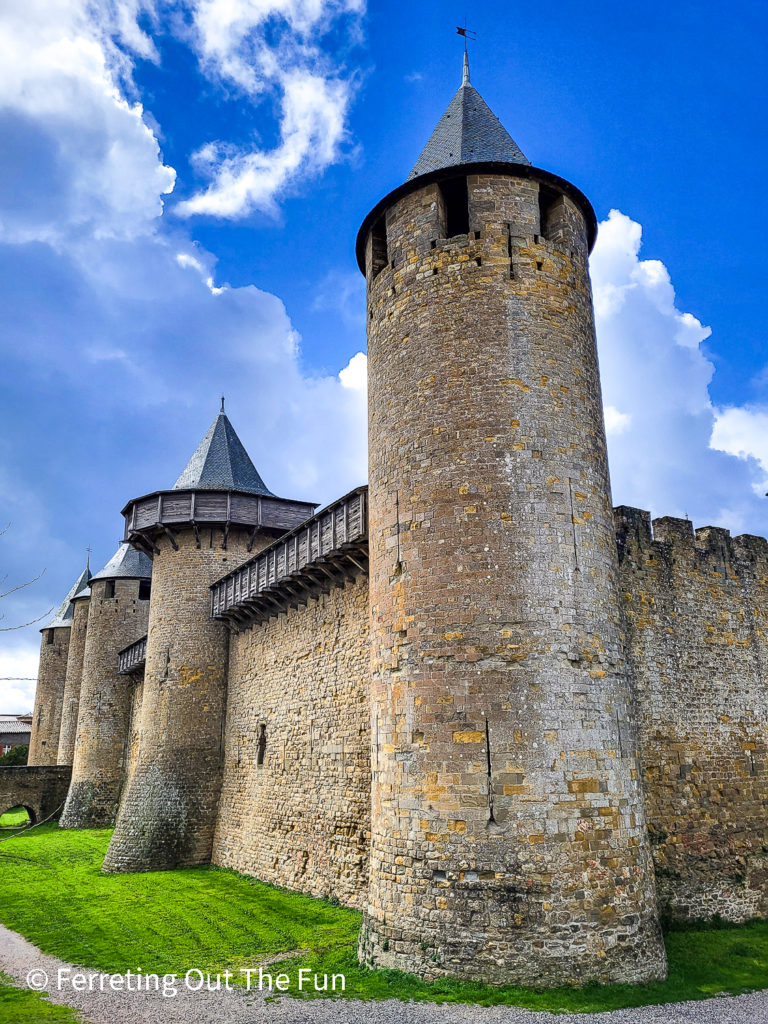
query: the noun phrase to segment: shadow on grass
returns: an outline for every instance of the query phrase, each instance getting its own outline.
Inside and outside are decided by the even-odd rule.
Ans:
[[[514,1005],[535,1010],[589,1012],[705,998],[720,993],[739,994],[768,987],[768,922],[757,921],[737,927],[715,922],[667,931],[665,938],[670,968],[667,982],[644,985],[598,985],[537,990],[442,979],[428,983],[402,972],[365,969],[355,959],[360,914],[334,903],[281,889],[227,869],[199,868],[131,875],[102,875],[99,868],[110,837],[110,830],[62,831],[49,824],[0,845],[0,920],[45,951],[66,960],[111,973],[131,971],[183,974],[192,967],[216,975],[228,970],[238,979],[241,971],[269,958],[268,972],[275,978],[282,971],[292,980],[286,996],[329,997],[330,991],[315,991],[312,975],[325,976],[344,975],[344,997],[371,1000],[393,998],[423,1002]],[[298,969],[309,970],[309,985],[298,991]]]

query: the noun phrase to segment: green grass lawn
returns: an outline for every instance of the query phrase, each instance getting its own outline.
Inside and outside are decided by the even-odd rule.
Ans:
[[[355,953],[360,914],[331,903],[292,893],[222,869],[200,868],[132,875],[102,875],[99,868],[111,833],[107,830],[59,831],[55,825],[46,825],[0,845],[0,920],[44,950],[69,961],[111,973],[131,971],[184,974],[190,967],[215,974],[253,966],[266,957],[276,958],[268,969],[273,975],[285,970],[294,982],[301,966],[321,974],[345,974],[347,997],[515,1005],[544,1010],[594,1011],[707,997],[719,992],[740,993],[768,987],[768,922],[755,922],[742,926],[669,932],[666,937],[671,972],[668,982],[641,986],[591,986],[539,991],[444,980],[428,984],[400,972],[368,970],[357,964]],[[279,963],[280,954],[301,951],[298,957]],[[293,984],[288,994],[298,994]]]
[[[29,823],[29,817],[28,813],[24,807],[14,807],[4,812],[0,817],[0,828],[16,829],[24,826]]]
[[[80,1016],[68,1008],[51,1004],[44,995],[15,986],[0,973],[0,1024],[49,1024],[54,1021],[63,1024],[75,1024],[82,1020]]]

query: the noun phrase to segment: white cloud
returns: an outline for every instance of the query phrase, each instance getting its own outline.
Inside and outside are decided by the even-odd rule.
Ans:
[[[28,712],[33,709],[39,658],[39,648],[28,641],[24,646],[11,650],[0,650],[0,713],[17,714]]]
[[[214,416],[222,391],[235,426],[268,485],[280,494],[326,502],[364,481],[366,475],[365,398],[359,356],[338,374],[309,375],[301,367],[300,340],[280,299],[251,285],[236,288],[216,280],[216,260],[181,227],[163,222],[163,197],[173,184],[174,172],[163,164],[155,132],[135,101],[131,77],[134,54],[158,58],[139,13],[152,21],[157,12],[140,1],[98,4],[33,0],[26,5],[6,4],[0,14],[0,128],[5,146],[0,179],[0,304],[4,313],[0,355],[5,375],[28,400],[3,410],[0,428],[0,487],[4,517],[13,520],[13,543],[3,547],[3,571],[22,580],[45,565],[49,569],[40,584],[8,599],[8,621],[26,622],[60,601],[82,566],[86,544],[94,547],[93,564],[107,562],[120,530],[119,508],[133,495],[171,484]],[[290,99],[283,126],[282,175],[332,159],[344,126],[333,74],[318,77],[321,87],[314,99],[313,63],[323,63],[310,53],[304,62],[279,76]],[[353,11],[356,4],[285,5],[286,25],[309,26],[338,9]],[[39,647],[38,626],[1,636],[4,655]],[[310,137],[317,155],[303,160],[303,137]],[[281,188],[279,174],[268,187]],[[266,3],[265,18],[277,9]]]
[[[343,387],[366,395],[367,391],[367,358],[365,354],[361,352],[353,356],[348,365],[339,372],[339,379]]]
[[[607,435],[615,435],[625,432],[629,427],[631,423],[631,416],[621,412],[612,406],[609,405],[604,407],[605,426]]]
[[[200,56],[202,69],[212,78],[224,81],[258,104],[276,93],[279,98],[279,143],[272,149],[249,147],[233,148],[230,142],[208,142],[194,155],[198,169],[212,178],[208,187],[174,207],[179,215],[207,214],[227,218],[239,217],[254,209],[275,213],[277,199],[294,186],[298,178],[320,172],[339,158],[346,133],[346,119],[354,89],[354,78],[332,63],[320,44],[324,35],[340,24],[352,40],[357,34],[364,0],[198,0],[189,4],[192,15],[192,41]]]
[[[743,460],[753,460],[756,477],[753,487],[757,495],[764,496],[768,482],[768,409],[757,407],[746,406],[725,408],[716,410],[714,426],[710,443],[713,449],[726,452]]]
[[[642,226],[614,209],[600,228],[590,263],[594,293],[597,331],[614,503],[650,509],[655,516],[689,514],[697,525],[717,525],[759,533],[765,532],[765,514],[755,494],[757,462],[744,461],[747,454],[768,460],[768,452],[758,436],[764,422],[754,410],[731,410],[718,414],[710,401],[709,384],[715,370],[702,345],[711,333],[693,314],[676,309],[674,291],[667,268],[659,260],[642,260],[639,256],[642,239]]]
[[[130,60],[111,41],[110,7],[95,8],[84,0],[63,4],[38,2],[3,5],[0,9],[0,124],[10,144],[5,146],[3,173],[11,187],[0,190],[0,241],[45,241],[56,245],[81,236],[131,238],[153,230],[163,209],[162,197],[174,188],[175,171],[162,163],[157,139],[144,121],[141,104],[128,101],[121,87],[130,71]],[[128,7],[118,5],[123,36],[145,50],[140,31],[129,33]]]
[[[207,214],[227,218],[238,218],[253,209],[276,213],[276,200],[300,172],[304,175],[322,170],[336,160],[345,131],[345,120],[351,96],[349,83],[338,80],[329,80],[306,71],[292,71],[282,75],[281,137],[279,146],[270,151],[256,150],[229,155],[229,147],[207,145],[197,155],[197,167],[206,167],[214,180],[208,188],[176,206],[175,212],[182,215]]]

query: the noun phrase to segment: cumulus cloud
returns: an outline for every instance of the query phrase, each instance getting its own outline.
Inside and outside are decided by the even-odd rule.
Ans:
[[[275,94],[279,108],[279,142],[273,149],[232,148],[231,144],[213,141],[201,147],[194,158],[198,169],[211,179],[209,185],[175,207],[179,215],[207,214],[230,219],[255,209],[275,213],[277,199],[301,177],[322,171],[337,159],[346,134],[346,120],[354,89],[354,78],[332,62],[319,43],[337,23],[354,39],[364,0],[201,0],[190,4],[193,43],[199,54],[204,72],[228,83],[254,102]]]
[[[768,454],[756,441],[761,421],[745,409],[719,414],[712,406],[708,387],[715,371],[703,345],[711,332],[691,313],[678,310],[668,270],[659,260],[641,260],[642,227],[615,209],[606,221],[601,224],[591,262],[599,352],[614,502],[650,509],[654,515],[690,516],[698,525],[712,524],[761,533],[765,530],[765,514],[755,495],[755,459]]]
[[[12,523],[13,544],[2,545],[0,564],[13,580],[48,567],[39,584],[8,599],[8,620],[25,623],[59,602],[84,564],[86,546],[94,547],[93,566],[107,562],[123,529],[118,511],[129,497],[171,484],[217,411],[219,394],[226,393],[232,420],[270,488],[283,495],[326,503],[366,478],[365,395],[358,358],[338,373],[311,374],[301,367],[300,340],[280,299],[254,286],[233,287],[218,278],[215,255],[196,243],[181,222],[165,223],[163,201],[174,185],[175,173],[162,159],[154,119],[144,112],[131,80],[135,59],[159,60],[149,29],[164,31],[158,13],[192,11],[191,5],[153,5],[136,0],[98,4],[33,0],[23,6],[6,4],[0,13],[0,125],[4,146],[0,185],[0,302],[3,308],[0,453],[0,515]],[[284,117],[281,172],[261,188],[264,195],[300,173],[303,132],[317,149],[315,167],[331,158],[344,129],[338,116],[311,107],[312,73],[320,74],[319,107],[325,101],[339,113],[333,73],[324,78],[309,56],[290,73],[279,71],[280,88],[291,98]],[[0,682],[1,711],[26,710],[32,693],[20,677],[33,676],[39,637],[37,626],[2,635],[0,675],[19,677],[18,683]],[[302,32],[331,9],[324,3],[283,7],[281,18]],[[261,5],[268,20],[279,9]]]
[[[83,0],[57,5],[40,0],[26,5],[6,4],[0,8],[0,129],[6,141],[0,177],[0,239],[7,242],[43,241],[61,245],[84,236],[132,238],[152,230],[163,209],[163,196],[173,191],[176,172],[162,162],[157,139],[143,119],[142,104],[128,101],[120,85],[130,67],[123,52],[113,45],[110,35],[111,21],[92,17],[92,6]],[[134,35],[134,45],[140,45],[140,35]]]
[[[711,441],[711,447],[749,462],[754,472],[754,490],[759,495],[764,495],[768,484],[768,409],[757,406],[729,407],[716,410],[714,426]]]

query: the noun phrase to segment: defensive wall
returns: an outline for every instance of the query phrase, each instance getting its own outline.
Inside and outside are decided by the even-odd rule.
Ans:
[[[212,608],[215,617],[230,621],[229,669],[223,781],[212,861],[317,896],[334,897],[347,905],[361,907],[367,890],[370,807],[369,614],[368,608],[366,488],[358,488],[273,543],[213,587]]]
[[[212,861],[257,876],[261,879],[319,896],[334,897],[346,905],[360,907],[367,884],[370,801],[370,745],[368,651],[368,584],[364,578],[277,617],[233,635],[230,648],[229,687],[224,776]]]
[[[39,823],[58,813],[64,805],[69,786],[71,774],[71,766],[37,765],[28,766],[0,767],[0,814],[13,807],[22,806],[26,808],[33,824]]]
[[[651,522],[649,512],[620,506],[615,513],[629,657],[635,684],[648,826],[654,858],[660,907],[680,919],[719,916],[736,922],[768,912],[768,548],[766,539],[747,535],[731,538],[727,530],[707,527],[694,531],[689,520],[666,517]]]

